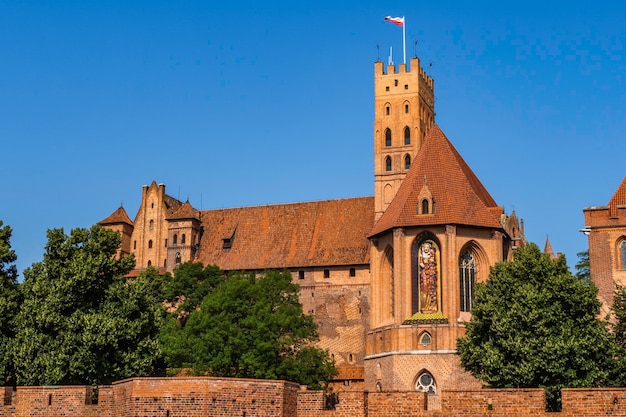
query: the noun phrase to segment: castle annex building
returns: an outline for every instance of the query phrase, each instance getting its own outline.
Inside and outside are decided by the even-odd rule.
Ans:
[[[599,291],[599,298],[606,313],[611,305],[616,284],[625,285],[626,281],[626,177],[625,177],[606,206],[594,206],[583,209],[585,225],[583,231],[588,237],[588,243],[590,274]]]
[[[511,258],[514,248],[524,243],[523,228],[514,213],[506,215],[434,120],[434,81],[422,70],[418,57],[409,64],[384,66],[382,62],[374,63],[374,196],[298,203],[211,210],[199,210],[166,194],[165,185],[155,183],[143,187],[140,207],[133,221],[122,207],[100,222],[103,226],[119,231],[122,236],[121,253],[136,255],[137,272],[153,265],[163,272],[171,271],[180,263],[190,261],[214,264],[227,271],[239,270],[257,272],[272,268],[290,270],[301,289],[301,302],[305,311],[313,315],[319,326],[320,337],[319,346],[330,351],[340,370],[340,378],[346,386],[358,384],[368,391],[423,391],[432,394],[432,401],[436,401],[442,389],[479,388],[481,384],[461,369],[456,353],[456,339],[464,334],[474,296],[474,283],[487,280],[490,265]]]

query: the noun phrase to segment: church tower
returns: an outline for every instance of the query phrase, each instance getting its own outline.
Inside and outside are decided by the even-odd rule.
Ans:
[[[381,61],[375,62],[374,90],[375,96],[374,146],[375,200],[376,221],[383,213],[397,192],[426,136],[429,129],[434,123],[434,82],[420,66],[420,60],[416,57],[410,60],[410,67],[401,63],[397,71],[394,65],[385,66]]]

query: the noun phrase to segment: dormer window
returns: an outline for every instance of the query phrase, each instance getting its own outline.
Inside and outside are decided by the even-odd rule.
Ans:
[[[232,248],[232,238],[224,238],[223,241],[223,248],[224,250],[228,250]]]

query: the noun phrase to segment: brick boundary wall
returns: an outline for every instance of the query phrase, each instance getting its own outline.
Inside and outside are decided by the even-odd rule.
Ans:
[[[224,416],[243,417],[448,417],[456,416],[495,417],[535,416],[540,417],[588,417],[604,415],[626,416],[626,388],[562,389],[562,412],[545,413],[545,392],[541,389],[492,389],[443,391],[435,398],[420,392],[368,392],[360,390],[338,392],[338,402],[333,410],[326,410],[324,392],[302,389],[292,382],[201,377],[177,378],[135,378],[117,382],[112,385],[97,387],[97,396],[93,395],[93,387],[83,386],[3,387],[3,399],[0,403],[0,417],[164,417],[197,416],[220,417]],[[97,404],[91,401],[97,397]]]

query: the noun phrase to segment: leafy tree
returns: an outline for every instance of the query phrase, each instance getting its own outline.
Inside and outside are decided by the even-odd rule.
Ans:
[[[174,367],[192,368],[196,373],[218,376],[259,378],[268,379],[287,379],[318,388],[335,375],[336,371],[326,352],[310,345],[317,339],[317,329],[312,317],[304,314],[298,297],[300,288],[293,283],[289,272],[268,271],[260,278],[250,274],[235,274],[218,283],[204,298],[199,309],[192,312],[184,327],[178,328],[171,321],[162,334],[163,348],[168,360],[168,365]]]
[[[14,325],[13,321],[21,303],[21,299],[18,287],[17,280],[18,275],[16,265],[10,265],[17,260],[17,256],[14,250],[11,248],[10,239],[12,235],[12,229],[7,225],[5,227],[0,219],[0,384],[7,384],[13,382],[13,366],[10,354],[10,341],[14,336]]]
[[[101,384],[132,376],[151,375],[159,358],[158,334],[164,313],[159,294],[162,290],[156,270],[150,269],[135,279],[123,278],[134,267],[134,259],[131,255],[119,259],[115,255],[121,241],[120,234],[97,225],[87,229],[74,229],[68,237],[61,229],[49,230],[43,261],[34,264],[24,272],[25,278],[22,286],[24,301],[16,319],[17,327],[13,353],[16,369],[17,384],[25,385],[72,384]]]
[[[170,311],[176,315],[178,320],[178,325],[184,325],[189,313],[195,311],[200,305],[205,296],[217,286],[225,277],[223,271],[216,266],[210,265],[204,266],[200,263],[186,262],[179,265],[174,271],[174,275],[167,274],[165,279],[166,285],[164,291],[165,297],[170,306]]]
[[[575,267],[576,271],[576,275],[579,279],[589,281],[591,280],[590,270],[589,251],[577,252],[578,261]]]
[[[476,296],[471,320],[467,325],[466,336],[458,340],[458,351],[463,367],[492,387],[541,387],[546,389],[549,409],[557,409],[559,405],[559,390],[563,387],[590,387],[611,384],[618,365],[614,354],[617,348],[604,323],[597,318],[600,304],[597,298],[597,288],[591,283],[582,281],[570,274],[563,256],[551,261],[535,244],[517,249],[513,261],[499,263],[493,267],[488,282],[476,285]]]

